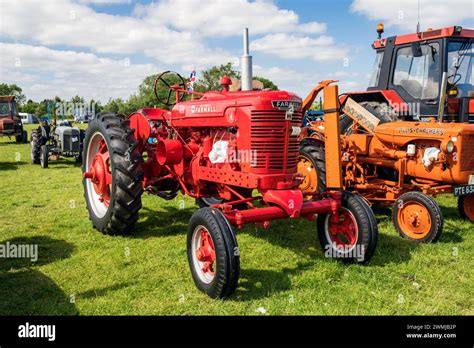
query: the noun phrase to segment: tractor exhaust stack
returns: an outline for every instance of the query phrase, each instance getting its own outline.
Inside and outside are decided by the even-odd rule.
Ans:
[[[248,28],[244,29],[243,41],[244,51],[241,57],[241,90],[246,91],[253,90],[252,83],[253,78],[252,73],[252,57],[249,53],[249,43]]]

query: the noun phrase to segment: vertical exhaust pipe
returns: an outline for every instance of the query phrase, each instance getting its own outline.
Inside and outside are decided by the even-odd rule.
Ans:
[[[243,47],[244,51],[241,57],[241,91],[248,91],[253,90],[252,85],[253,76],[252,75],[252,57],[249,53],[249,43],[248,28],[245,27],[243,37]]]

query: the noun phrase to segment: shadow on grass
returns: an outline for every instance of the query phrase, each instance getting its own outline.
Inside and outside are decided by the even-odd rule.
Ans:
[[[74,159],[75,158],[67,158],[61,157],[58,159],[50,159],[48,162],[48,169],[59,169],[75,167],[80,167],[82,163],[76,163]]]
[[[93,289],[89,290],[76,294],[76,298],[81,299],[86,299],[100,297],[105,296],[108,292],[122,289],[127,287],[132,284],[130,283],[124,283],[120,284],[116,284],[102,288],[98,289]]]
[[[9,247],[23,245],[37,245],[37,261],[33,262],[30,258],[12,258],[0,260],[0,315],[72,315],[79,314],[74,304],[70,302],[70,297],[61,290],[55,282],[41,272],[33,268],[33,266],[41,266],[64,258],[68,258],[74,249],[74,246],[64,240],[52,239],[48,237],[38,236],[40,237],[21,237],[1,242],[2,248],[6,248],[9,241]]]
[[[182,209],[169,205],[164,205],[159,208],[161,210],[152,210],[143,206],[140,212],[140,218],[134,228],[134,232],[126,237],[133,238],[140,238],[144,239],[153,237],[170,236],[181,234],[186,235],[188,226],[188,222],[194,212],[199,208],[193,207]]]
[[[17,170],[19,166],[24,165],[27,163],[25,162],[18,161],[4,162],[0,161],[0,171],[6,171]]]
[[[261,238],[274,245],[291,250],[298,255],[305,256],[309,256],[314,259],[324,259],[326,258],[318,240],[316,222],[312,221],[301,220],[301,222],[293,220],[282,220],[271,225],[270,229],[266,230],[250,226],[242,231],[256,237]],[[411,253],[417,246],[416,242],[409,241],[397,236],[387,235],[379,232],[378,242],[375,254],[368,264],[375,264],[379,266],[396,263],[407,263],[411,258]]]
[[[293,268],[285,268],[282,270],[277,271],[254,269],[242,269],[240,275],[238,288],[236,290],[234,295],[227,300],[229,301],[241,302],[244,301],[250,301],[262,298],[266,298],[275,293],[287,291],[292,287],[290,276],[296,275],[310,268],[314,267],[314,262],[307,262],[309,263],[299,264]]]
[[[5,146],[14,144],[18,145],[22,145],[18,143],[14,140],[16,139],[12,139],[9,141],[0,141],[0,146]]]

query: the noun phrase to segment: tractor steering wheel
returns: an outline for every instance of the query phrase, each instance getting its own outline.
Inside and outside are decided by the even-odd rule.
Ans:
[[[185,81],[181,75],[175,72],[171,71],[165,71],[157,76],[154,82],[154,94],[158,102],[163,104],[168,107],[176,104],[176,95],[175,91],[178,89],[186,90],[186,85]],[[168,90],[167,96],[165,93],[165,97],[159,97],[159,90],[163,90],[166,89]],[[180,101],[184,99],[186,92],[178,92]]]

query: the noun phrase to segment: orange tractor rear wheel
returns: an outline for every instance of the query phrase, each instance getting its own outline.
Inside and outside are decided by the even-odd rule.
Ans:
[[[302,146],[300,150],[298,166],[298,173],[303,174],[305,178],[298,188],[306,195],[309,195],[319,193],[324,193],[326,190],[326,178],[325,155],[325,150],[322,145],[315,143],[310,143],[312,144]]]
[[[402,194],[394,204],[392,212],[392,219],[395,226],[401,236],[409,240],[426,243],[437,241],[442,234],[443,224],[443,216],[440,208],[438,204],[433,198],[422,193],[413,191]]]
[[[458,198],[458,208],[460,216],[464,219],[467,219],[473,222],[474,222],[474,195],[471,195],[467,196],[462,196]]]

